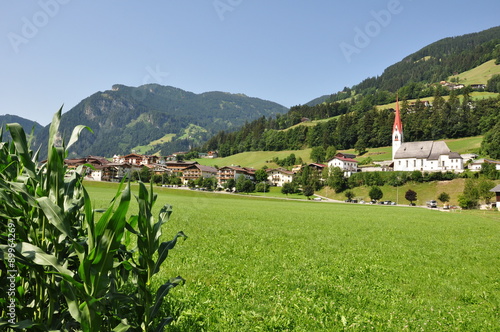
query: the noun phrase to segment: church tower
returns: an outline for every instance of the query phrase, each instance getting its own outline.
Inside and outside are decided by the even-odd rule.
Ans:
[[[396,110],[392,133],[392,158],[394,161],[394,157],[397,151],[403,142],[403,128],[400,115],[399,102],[397,97],[396,104]]]

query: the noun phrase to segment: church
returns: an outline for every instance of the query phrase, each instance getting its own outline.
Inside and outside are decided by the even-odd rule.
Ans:
[[[424,172],[444,172],[448,171],[461,172],[464,170],[463,165],[463,159],[459,153],[451,152],[447,145],[444,141],[404,142],[403,127],[400,114],[399,103],[397,100],[396,103],[395,118],[392,133],[392,153],[393,167],[394,171],[412,171],[416,170]]]

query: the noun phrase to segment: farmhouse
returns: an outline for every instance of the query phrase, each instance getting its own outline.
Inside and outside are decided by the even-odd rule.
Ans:
[[[397,100],[395,118],[393,126],[392,141],[393,169],[396,171],[412,171],[417,170],[421,171],[436,172],[450,171],[463,172],[463,160],[459,153],[451,152],[447,145],[444,141],[404,142],[403,127],[400,114],[399,104]]]
[[[328,161],[328,167],[338,167],[342,170],[344,171],[344,176],[349,177],[352,173],[356,173],[358,170],[358,161],[354,159],[354,156],[348,155],[349,156],[339,153],[332,158],[332,159]]]
[[[281,187],[286,183],[290,183],[292,182],[295,175],[295,172],[286,170],[287,169],[282,168],[279,168],[275,169],[267,169],[266,171],[268,175],[268,180],[272,185],[276,186]]]

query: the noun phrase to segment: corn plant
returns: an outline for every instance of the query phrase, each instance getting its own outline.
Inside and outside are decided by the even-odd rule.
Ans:
[[[37,162],[38,153],[30,150],[28,140],[23,129],[17,124],[7,125],[13,141],[0,143],[0,281],[0,290],[4,296],[0,297],[0,327],[16,330],[27,329],[31,331],[161,331],[173,318],[159,316],[162,301],[171,289],[184,281],[181,277],[172,278],[153,292],[151,281],[179,238],[187,238],[181,231],[171,241],[160,242],[162,225],[167,222],[172,211],[168,204],[161,209],[158,218],[154,218],[151,211],[157,199],[151,187],[149,191],[143,183],[139,183],[139,193],[136,197],[140,209],[137,216],[128,216],[131,194],[130,185],[122,182],[108,209],[102,212],[94,210],[89,196],[83,185],[83,166],[70,173],[64,163],[69,147],[77,141],[81,131],[89,128],[81,125],[75,128],[67,145],[56,146],[61,109],[54,116],[50,129],[48,158],[40,167]]]

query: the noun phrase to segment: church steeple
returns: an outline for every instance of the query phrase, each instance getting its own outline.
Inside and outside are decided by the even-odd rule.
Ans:
[[[395,116],[392,133],[392,153],[393,161],[397,150],[398,150],[401,145],[403,141],[403,127],[400,114],[399,101],[397,96],[396,105]]]

